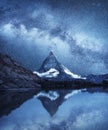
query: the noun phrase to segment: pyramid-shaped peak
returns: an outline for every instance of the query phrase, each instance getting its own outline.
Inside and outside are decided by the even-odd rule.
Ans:
[[[50,51],[49,55],[47,56],[39,70],[39,71],[44,72],[50,70],[48,69],[54,68],[58,69],[60,65],[60,64],[57,59],[53,52],[54,51]]]
[[[51,50],[49,54],[50,55],[54,55],[53,51]]]
[[[54,59],[58,62],[56,57],[54,53],[52,52],[54,51],[50,51],[49,54],[46,59]]]
[[[56,56],[53,51],[50,51],[49,54],[46,59],[54,59],[58,62],[57,58],[56,57]]]
[[[50,55],[48,55],[42,64],[39,70],[39,73],[38,73],[40,77],[49,78],[53,78],[51,79],[55,80],[64,81],[62,80],[66,81],[69,80],[69,81],[73,79],[81,79],[82,77],[78,75],[73,73],[67,68],[59,62],[51,50],[49,54]]]

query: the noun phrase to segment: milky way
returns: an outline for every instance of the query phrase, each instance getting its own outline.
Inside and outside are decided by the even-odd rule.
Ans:
[[[23,65],[28,68],[32,70],[37,70],[46,56],[47,56],[50,50],[53,50],[59,61],[69,68],[75,73],[85,75],[93,73],[94,74],[103,74],[108,72],[108,42],[107,44],[108,38],[108,0],[77,0],[78,1],[72,0],[14,0],[1,0],[0,3],[0,52],[8,54],[18,61]]]

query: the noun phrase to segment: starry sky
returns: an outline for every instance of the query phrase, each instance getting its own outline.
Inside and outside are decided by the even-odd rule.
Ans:
[[[28,69],[34,70],[38,70],[43,61],[51,50],[52,50],[57,57],[59,61],[71,70],[72,72],[83,75],[94,74],[103,74],[108,73],[108,0],[0,0],[0,52],[9,55],[19,62]]]

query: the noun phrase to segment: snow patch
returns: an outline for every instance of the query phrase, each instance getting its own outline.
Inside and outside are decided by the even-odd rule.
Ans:
[[[81,90],[76,90],[72,91],[73,92],[66,94],[68,95],[65,95],[64,99],[67,99],[73,96],[74,95],[75,95],[81,92]]]
[[[55,91],[49,91],[48,93],[44,92],[41,92],[34,97],[46,97],[50,99],[52,101],[57,100],[55,99],[59,98],[59,94]]]
[[[68,69],[64,66],[63,65],[64,71],[65,73],[71,76],[73,77],[71,78],[82,79],[87,79],[85,77],[81,77],[81,76],[73,73]]]
[[[33,73],[38,75],[40,77],[49,77],[47,78],[57,77],[59,73],[59,71],[54,68],[49,69],[48,71],[41,73],[34,71]]]

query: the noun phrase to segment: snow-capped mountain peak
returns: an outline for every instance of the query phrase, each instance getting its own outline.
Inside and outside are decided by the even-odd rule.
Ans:
[[[39,70],[39,72],[34,71],[34,73],[38,75],[39,77],[44,78],[49,78],[53,80],[60,80],[64,81],[62,80],[68,81],[66,80],[81,79],[86,79],[84,78],[83,78],[80,76],[71,72],[71,71],[59,62],[56,57],[53,53],[52,51],[51,51],[48,56],[44,61],[41,66]]]

